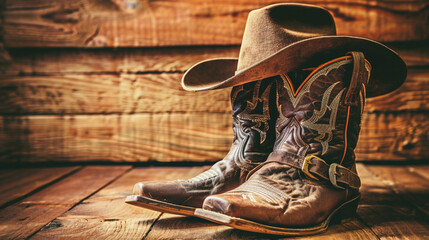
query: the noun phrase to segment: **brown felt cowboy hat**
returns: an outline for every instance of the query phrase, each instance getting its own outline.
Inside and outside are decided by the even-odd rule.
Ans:
[[[368,39],[357,37],[336,35],[335,23],[332,16],[326,9],[312,5],[286,3],[272,5],[259,9],[250,12],[244,32],[239,58],[222,58],[206,60],[192,66],[184,75],[182,79],[182,85],[185,90],[192,91],[198,91],[225,88],[239,85],[307,67],[313,67],[322,62],[344,55],[350,51],[361,51],[372,66],[372,70],[367,92],[367,97],[374,97],[388,93],[400,87],[406,77],[406,65],[397,53],[380,43]]]

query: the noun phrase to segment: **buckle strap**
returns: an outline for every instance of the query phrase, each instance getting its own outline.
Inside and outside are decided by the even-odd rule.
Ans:
[[[358,189],[361,185],[360,179],[358,175],[352,171],[345,167],[335,163],[329,164],[322,159],[316,156],[311,154],[307,155],[304,159],[298,155],[292,154],[285,152],[273,152],[270,156],[271,161],[264,162],[266,164],[273,161],[288,165],[295,168],[303,170],[301,171],[312,179],[317,180],[323,180],[328,181],[335,187],[340,189],[344,189],[349,188]]]
[[[301,166],[302,171],[308,176],[312,178],[317,180],[322,179],[330,181],[332,185],[338,188],[343,189],[348,188],[359,189],[361,184],[360,179],[358,175],[347,168],[336,163],[328,164],[322,159],[316,156],[310,154],[305,157],[303,162]]]

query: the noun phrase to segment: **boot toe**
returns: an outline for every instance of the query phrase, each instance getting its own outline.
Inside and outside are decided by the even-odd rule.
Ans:
[[[230,213],[232,209],[232,205],[231,202],[226,199],[219,196],[208,196],[204,201],[203,205],[203,209],[224,214],[228,214]]]
[[[133,190],[133,195],[139,195],[144,196],[143,193],[144,184],[143,182],[139,182],[135,184]]]
[[[139,182],[134,185],[133,192],[133,194],[156,199],[161,200],[163,199],[165,194],[167,193],[171,193],[171,190],[167,188],[165,190],[165,185],[170,185],[166,183],[156,182]]]

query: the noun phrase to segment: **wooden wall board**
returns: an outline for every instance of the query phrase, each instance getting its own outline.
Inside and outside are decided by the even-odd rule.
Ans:
[[[44,187],[45,186],[66,176],[70,174],[79,169],[79,167],[54,167],[52,168],[39,168],[17,169],[4,169],[0,170],[0,209],[9,204],[9,203],[25,196]]]
[[[366,112],[384,112],[407,111],[424,112],[429,110],[429,68],[424,68],[422,69],[409,69],[406,82],[397,90],[385,95],[373,98],[368,98],[367,103],[365,109]]]
[[[76,161],[94,161],[98,160],[135,162],[156,160],[161,161],[215,161],[221,159],[228,151],[233,138],[231,118],[230,114],[222,113],[164,113],[160,114],[141,114],[123,115],[119,114],[101,115],[39,116],[4,116],[0,118],[0,141],[4,143],[0,148],[0,160],[5,162]],[[357,160],[426,160],[429,155],[429,150],[426,146],[428,139],[427,113],[397,112],[399,113],[369,113],[364,116],[357,151]]]
[[[162,74],[145,74],[141,75],[129,74],[104,74],[52,76],[32,76],[16,77],[0,80],[0,114],[92,114],[115,113],[142,113],[175,112],[232,112],[229,100],[230,90],[223,89],[219,90],[194,93],[183,90],[180,83],[182,74],[176,73],[164,73]]]
[[[119,161],[149,161],[153,160],[164,161],[210,161],[222,159],[232,142],[232,121],[230,114],[182,113],[144,114],[123,115],[119,114],[103,115],[48,116],[6,117],[1,118],[0,141],[4,143],[0,147],[0,157],[2,161],[54,161],[94,161],[98,160]]]
[[[53,75],[87,73],[149,73],[176,72],[184,72],[197,62],[213,58],[237,58],[239,54],[239,46],[205,46],[203,47],[193,46],[187,47],[140,48],[97,49],[89,48],[80,49],[70,48],[14,48],[8,49],[11,58],[9,62],[0,65],[0,73],[5,76],[40,75]],[[403,42],[385,43],[391,48],[397,52],[404,60],[409,68],[418,67],[429,67],[429,41],[418,41],[416,42]]]
[[[158,74],[75,74],[44,76],[22,76],[10,77],[0,80],[0,114],[6,115],[47,114],[92,114],[115,113],[154,113],[177,112],[214,112],[231,113],[230,98],[230,89],[221,89],[213,91],[195,92],[190,92],[183,90],[180,83],[182,73],[164,73]],[[367,112],[425,111],[429,111],[429,68],[425,69],[413,69],[409,70],[407,81],[396,91],[380,97],[368,99],[366,108]]]
[[[141,0],[131,1],[127,0],[111,1],[104,0],[100,1],[83,0],[75,1],[61,0],[53,2],[48,0],[29,1],[19,0],[5,2],[3,30],[5,46],[10,47],[108,47],[155,46],[204,45],[223,45],[240,44],[247,16],[250,10],[262,7],[279,1],[268,0],[255,2],[247,0],[214,2],[200,0],[170,1],[145,1]],[[356,0],[352,2],[300,0],[301,3],[315,4],[327,8],[334,16],[336,22],[338,34],[360,36],[382,41],[415,40],[427,39],[429,35],[427,27],[429,11],[428,2],[423,0],[375,2],[371,1]]]
[[[423,161],[427,161],[429,154],[429,148],[426,147],[429,140],[429,136],[428,114],[424,112],[420,113],[401,112],[399,113],[381,113],[365,114],[363,117],[362,127],[356,150],[358,160],[404,160],[419,159]]]
[[[412,203],[406,201],[399,196],[387,185],[381,179],[377,177],[364,165],[358,164],[357,169],[362,181],[362,186],[361,188],[362,196],[360,204],[358,208],[358,215],[372,230],[380,239],[425,239],[429,237],[429,225],[425,216],[414,207]],[[387,171],[389,167],[385,166]]]
[[[65,212],[85,198],[97,191],[121,175],[130,168],[126,166],[107,167],[97,166],[86,167],[74,174],[30,196],[15,204],[0,210],[0,238],[4,239],[19,238],[27,238],[55,218]]]
[[[49,75],[73,73],[141,73],[184,72],[197,62],[212,58],[233,57],[238,57],[239,51],[239,47],[235,46],[207,46],[203,47],[189,46],[183,47],[133,48],[104,49],[82,48],[84,49],[66,48],[12,48],[8,50],[11,56],[10,64],[4,64],[0,65],[0,72],[6,75]],[[409,55],[417,59],[426,58],[429,66],[429,55],[419,57],[422,51],[410,50]]]
[[[169,180],[184,179],[193,177],[208,167],[195,167],[191,168],[175,167],[151,167],[147,168],[135,168],[118,179],[66,213],[60,216],[51,222],[30,239],[56,239],[58,238],[71,239],[143,239],[151,229],[154,222],[157,221],[162,213],[130,205],[124,202],[126,196],[132,194],[132,189],[134,184],[139,181],[160,180]]]

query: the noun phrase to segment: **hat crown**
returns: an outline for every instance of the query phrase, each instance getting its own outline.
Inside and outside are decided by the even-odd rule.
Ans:
[[[279,50],[296,42],[304,39],[322,36],[336,35],[335,23],[331,14],[326,9],[312,5],[298,4],[275,4],[267,7],[251,11],[248,17],[243,37],[237,68],[237,72],[247,68],[278,52]]]

